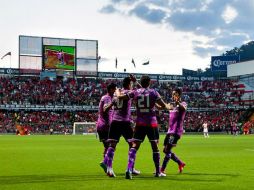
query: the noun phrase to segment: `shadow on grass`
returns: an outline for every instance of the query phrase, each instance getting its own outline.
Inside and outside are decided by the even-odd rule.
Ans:
[[[133,176],[133,179],[138,180],[143,180],[147,179],[152,180],[160,180],[179,181],[202,182],[206,182],[215,183],[222,182],[228,178],[233,178],[241,176],[237,174],[228,174],[222,173],[218,174],[200,173],[191,173],[173,174],[169,174],[165,177],[154,177],[154,175],[153,174],[149,174],[145,173],[147,174],[142,174],[138,176]],[[118,177],[120,177],[120,176],[124,178],[125,174],[119,174]]]
[[[41,174],[43,175],[28,175],[8,176],[0,176],[0,186],[3,185],[19,184],[26,183],[26,184],[33,183],[38,183],[57,182],[66,182],[85,181],[99,180],[103,180],[107,179],[107,176],[102,174],[94,175],[86,174],[88,175],[83,174],[77,175],[60,175],[54,174],[50,175],[44,174],[46,175]]]
[[[183,175],[198,176],[218,176],[233,177],[239,177],[239,174],[225,174],[221,173],[215,174],[216,173],[211,174],[205,173],[185,173],[185,172],[179,175]]]
[[[45,175],[29,175],[7,176],[0,176],[0,188],[2,184],[3,185],[27,184],[32,183],[47,183],[64,182],[87,181],[95,181],[106,180],[110,179],[106,175],[102,173],[97,173],[99,174],[93,174],[65,175],[60,175],[55,174],[49,175],[45,174]],[[240,175],[232,174],[217,174],[199,173],[195,173],[171,174],[167,175],[167,177],[157,178],[159,177],[154,177],[153,174],[152,174],[145,173],[138,176],[133,176],[133,180],[159,180],[180,181],[203,182],[216,183],[224,181],[226,177],[227,178],[230,177],[231,178],[237,177]],[[116,179],[113,179],[118,181],[121,180],[126,180],[125,177],[125,173],[119,173]],[[208,178],[212,176],[212,179]]]

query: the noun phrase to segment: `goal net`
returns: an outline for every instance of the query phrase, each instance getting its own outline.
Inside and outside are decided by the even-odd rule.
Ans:
[[[96,132],[96,123],[94,122],[74,122],[73,127],[73,135],[80,134],[84,135],[91,134],[95,134]]]

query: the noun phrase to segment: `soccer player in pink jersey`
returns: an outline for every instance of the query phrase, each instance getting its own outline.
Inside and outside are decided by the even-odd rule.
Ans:
[[[133,130],[131,120],[132,122],[131,115],[131,100],[130,98],[126,99],[118,99],[115,97],[116,98],[112,101],[116,101],[116,102],[113,107],[112,120],[112,122],[110,126],[108,139],[109,145],[106,156],[104,160],[108,162],[106,164],[106,162],[101,165],[103,169],[107,166],[107,175],[110,177],[115,177],[112,167],[114,155],[117,144],[119,141],[121,136],[123,136],[128,144],[130,149],[132,145]],[[132,88],[131,86],[132,84],[132,78],[130,77],[125,77],[123,81],[123,88],[121,89],[121,93],[124,94],[128,94]],[[133,173],[137,174],[141,173],[137,170],[133,169]]]
[[[64,53],[62,49],[60,49],[62,50],[57,53],[57,57],[60,62],[60,64],[64,65]]]
[[[134,134],[132,147],[130,148],[129,153],[128,164],[126,174],[126,179],[132,179],[132,174],[137,152],[141,144],[144,140],[147,135],[151,145],[153,152],[153,159],[155,166],[156,170],[155,177],[161,177],[164,175],[160,173],[160,155],[158,147],[159,135],[157,119],[156,120],[155,104],[157,104],[163,108],[168,108],[168,105],[164,102],[159,94],[155,89],[149,88],[150,84],[150,80],[149,76],[141,76],[141,88],[134,90],[127,94],[123,95],[118,94],[119,99],[123,98],[124,99],[133,98],[136,103],[136,112],[137,114],[135,130]]]
[[[170,110],[169,126],[167,134],[164,141],[164,149],[163,151],[165,154],[161,169],[161,172],[165,174],[165,169],[170,159],[174,161],[178,164],[179,172],[181,173],[185,165],[185,163],[178,158],[175,153],[172,152],[172,148],[175,147],[178,141],[181,137],[183,133],[183,124],[186,113],[187,106],[186,102],[182,101],[181,102],[181,97],[182,91],[178,88],[174,90],[173,89],[172,95],[173,103],[170,104],[174,106],[172,110]]]
[[[98,119],[96,124],[97,132],[99,136],[100,141],[102,142],[104,147],[103,157],[104,159],[108,148],[108,141],[107,143],[109,128],[112,118],[112,109],[113,103],[112,101],[113,95],[116,89],[116,84],[112,83],[107,86],[107,94],[103,96],[102,97],[99,104],[99,114]],[[100,163],[100,164],[101,165],[103,162]]]

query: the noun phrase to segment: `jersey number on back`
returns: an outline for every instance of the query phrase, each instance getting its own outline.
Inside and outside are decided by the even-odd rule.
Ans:
[[[141,108],[149,108],[150,106],[150,100],[149,95],[145,96],[146,95],[142,95],[138,97],[138,107]]]
[[[116,107],[119,109],[123,108],[123,100],[121,99],[117,99],[117,103]]]

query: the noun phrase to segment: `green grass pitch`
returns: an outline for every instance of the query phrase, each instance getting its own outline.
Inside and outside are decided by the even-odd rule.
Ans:
[[[48,190],[68,189],[103,190],[111,189],[130,190],[172,190],[176,189],[193,190],[199,189],[205,190],[250,189],[254,189],[254,136],[233,136],[215,135],[206,139],[201,135],[186,135],[180,140],[178,145],[173,151],[186,162],[186,166],[182,174],[178,174],[178,169],[176,164],[171,160],[167,168],[167,177],[163,178],[157,178],[153,177],[154,166],[152,160],[152,152],[147,139],[141,146],[136,158],[136,167],[143,173],[139,176],[134,176],[133,180],[128,180],[124,179],[127,162],[128,147],[122,138],[117,148],[113,165],[117,178],[110,178],[105,175],[99,165],[102,158],[102,145],[93,135],[81,136],[8,136],[2,135],[0,138],[0,190],[28,190],[32,189],[39,190],[43,189]],[[161,142],[163,142],[164,136],[161,136]],[[159,148],[162,150],[162,143]],[[161,154],[161,161],[164,155]]]

